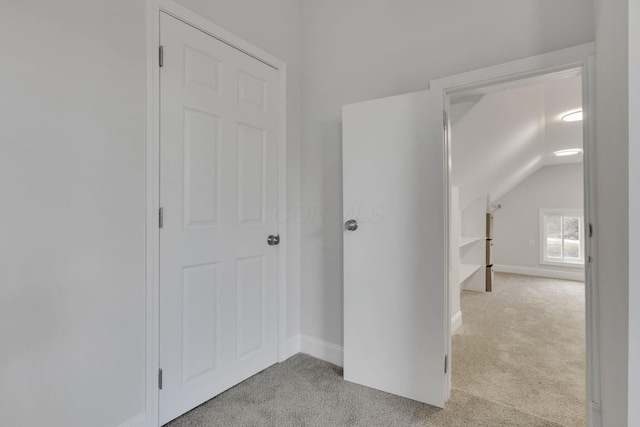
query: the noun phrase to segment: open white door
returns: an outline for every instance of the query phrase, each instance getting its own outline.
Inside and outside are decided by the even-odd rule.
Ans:
[[[343,163],[345,228],[344,237],[344,379],[349,381],[443,408],[448,395],[447,364],[448,333],[445,308],[448,303],[446,290],[445,156],[442,91],[424,91],[349,105],[343,107]],[[357,220],[357,230],[349,231],[351,225]]]

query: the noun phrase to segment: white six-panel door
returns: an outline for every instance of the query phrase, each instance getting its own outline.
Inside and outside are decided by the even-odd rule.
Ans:
[[[343,111],[343,167],[345,220],[356,220],[359,226],[355,231],[344,230],[344,379],[350,381],[433,405],[443,407],[448,394],[444,362],[448,345],[445,270],[445,157],[443,127],[443,104],[441,91],[426,91],[344,106]]]
[[[161,86],[160,139],[161,153],[160,202],[163,209],[163,227],[160,231],[160,363],[163,381],[160,397],[160,422],[164,424],[236,384],[277,362],[277,246],[267,245],[268,235],[277,235],[277,149],[279,114],[279,72],[271,67],[163,12],[160,23],[163,64],[160,73]]]

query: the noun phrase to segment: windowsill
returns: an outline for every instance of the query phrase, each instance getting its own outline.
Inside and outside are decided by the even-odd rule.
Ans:
[[[584,269],[585,265],[584,263],[572,262],[556,262],[544,260],[540,260],[538,264],[543,265],[561,267],[566,267],[578,269]]]

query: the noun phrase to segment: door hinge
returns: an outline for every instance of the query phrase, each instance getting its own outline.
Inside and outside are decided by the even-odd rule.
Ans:
[[[158,387],[161,391],[163,387],[163,373],[162,369],[159,369],[158,374]]]
[[[589,236],[590,238],[593,237],[593,227],[591,223],[588,224]]]
[[[163,45],[159,46],[159,67],[163,67],[164,58]]]
[[[163,227],[163,209],[161,206],[159,209],[159,228],[162,229]]]
[[[448,371],[448,355],[445,355],[444,364],[444,373],[446,374]]]
[[[443,110],[443,127],[445,131],[448,129],[448,123],[446,110]]]

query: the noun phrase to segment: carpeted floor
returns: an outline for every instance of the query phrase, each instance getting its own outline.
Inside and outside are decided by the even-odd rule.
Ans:
[[[170,423],[170,427],[197,426],[368,426],[458,426],[462,427],[531,426],[585,426],[584,393],[585,386],[584,283],[504,274],[496,274],[493,292],[489,294],[464,292],[462,297],[463,325],[453,337],[452,366],[452,395],[444,410],[343,381],[341,368],[303,354],[299,354],[258,374]]]
[[[586,360],[584,283],[577,282],[497,273],[495,290],[491,294],[470,292],[462,292],[463,324],[453,336],[453,387],[474,395],[482,396],[494,402],[507,405],[519,411],[565,426],[584,426],[586,422],[585,396]]]

